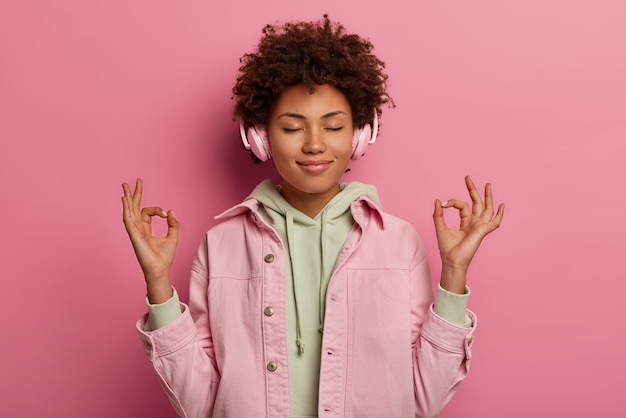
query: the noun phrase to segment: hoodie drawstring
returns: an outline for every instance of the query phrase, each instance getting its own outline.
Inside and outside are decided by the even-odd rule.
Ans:
[[[295,241],[293,234],[293,213],[290,209],[286,209],[286,230],[288,242],[290,265],[292,276],[292,281],[295,305],[296,323],[296,343],[300,356],[304,353],[305,346],[302,340],[301,335],[300,314],[298,304],[298,299],[297,282],[293,265],[295,256],[293,249]]]
[[[325,291],[324,278],[326,277],[325,264],[326,256],[325,233],[326,221],[327,215],[327,211],[323,210],[321,214],[320,231],[320,238],[321,260],[321,270],[319,284],[319,305],[320,311],[319,324],[319,332],[323,334],[323,327],[325,311]]]

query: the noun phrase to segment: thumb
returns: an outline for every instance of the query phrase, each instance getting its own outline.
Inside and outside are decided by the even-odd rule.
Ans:
[[[169,238],[173,239],[177,241],[178,240],[179,228],[179,223],[174,214],[173,210],[169,210],[167,213],[167,221],[168,225],[167,238]]]

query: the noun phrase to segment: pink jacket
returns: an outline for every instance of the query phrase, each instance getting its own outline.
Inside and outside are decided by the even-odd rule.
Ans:
[[[432,287],[426,253],[413,227],[405,221],[382,212],[368,198],[361,198],[350,206],[355,223],[340,254],[327,291],[319,390],[318,417],[434,417],[447,403],[469,370],[475,315],[468,310],[473,326],[469,329],[456,326],[437,316],[432,309]],[[189,306],[182,304],[183,314],[172,323],[155,331],[144,332],[146,316],[136,324],[146,352],[174,408],[182,417],[291,417],[285,323],[285,250],[277,234],[258,214],[259,202],[248,200],[219,215],[224,221],[210,230],[200,247],[192,268]]]

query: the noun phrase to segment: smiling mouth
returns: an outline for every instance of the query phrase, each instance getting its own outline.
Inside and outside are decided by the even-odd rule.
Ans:
[[[321,160],[317,161],[305,161],[297,162],[297,164],[304,166],[327,165],[326,164],[331,164],[331,161],[325,160]]]
[[[304,170],[308,172],[316,173],[321,172],[327,169],[331,165],[332,161],[321,160],[319,161],[307,161],[297,162],[298,165]]]

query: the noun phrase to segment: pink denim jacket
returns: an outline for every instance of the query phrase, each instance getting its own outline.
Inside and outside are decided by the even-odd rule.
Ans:
[[[433,298],[429,267],[424,249],[414,228],[405,221],[382,212],[364,196],[351,205],[354,225],[339,256],[327,290],[319,390],[318,417],[434,417],[446,405],[469,370],[472,340],[476,322],[474,313],[467,311],[473,326],[468,329],[454,325],[437,316],[432,309]],[[291,417],[285,322],[285,250],[279,236],[258,214],[259,202],[248,200],[216,217],[224,220],[208,232],[200,247],[191,272],[189,305],[181,304],[183,312],[173,323],[154,331],[144,331],[145,316],[136,325],[147,354],[174,408],[182,417]]]

